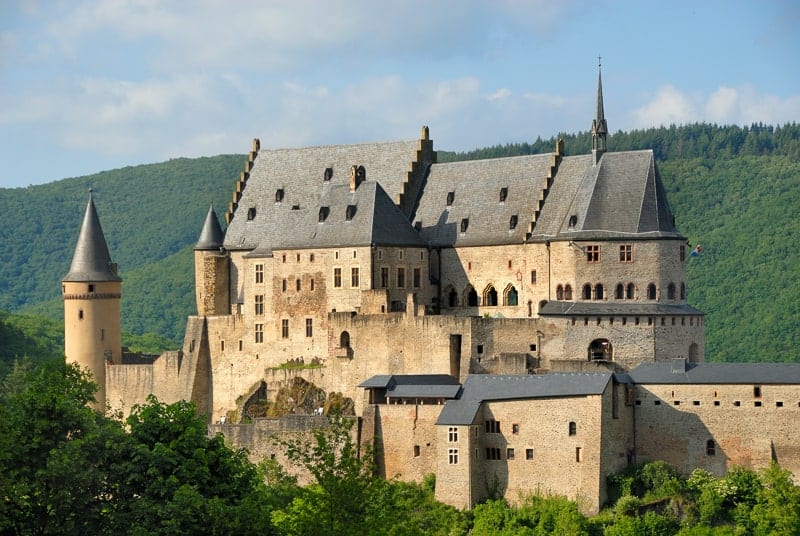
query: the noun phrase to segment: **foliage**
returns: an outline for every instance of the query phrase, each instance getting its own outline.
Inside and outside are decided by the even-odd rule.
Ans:
[[[507,536],[522,534],[535,536],[552,534],[567,535],[588,535],[588,521],[579,511],[576,503],[561,497],[532,495],[524,498],[519,506],[510,507],[504,499],[490,500],[476,506],[473,511],[474,523],[471,535],[478,536],[500,535]]]

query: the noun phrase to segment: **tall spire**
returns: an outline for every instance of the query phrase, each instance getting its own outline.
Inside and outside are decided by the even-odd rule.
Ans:
[[[607,148],[607,137],[608,129],[604,113],[604,109],[602,89],[601,66],[601,57],[598,55],[598,79],[596,109],[596,115],[592,123],[592,153],[596,164]]]
[[[224,235],[212,204],[209,209],[197,243],[194,250],[217,250],[223,245]]]
[[[69,273],[62,280],[66,282],[81,282],[122,281],[116,272],[116,266],[112,263],[107,245],[93,201],[92,190],[90,189],[89,198],[74,253]]]

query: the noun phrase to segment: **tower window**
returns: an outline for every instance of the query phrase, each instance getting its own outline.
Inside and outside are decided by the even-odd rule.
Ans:
[[[89,293],[93,293],[95,290],[95,285],[93,284],[89,284],[88,287],[88,291]]]
[[[81,308],[81,310],[79,310],[78,315],[79,320],[82,320],[84,317],[84,312]]]
[[[289,320],[287,319],[282,319],[281,324],[281,337],[285,339],[289,337]]]

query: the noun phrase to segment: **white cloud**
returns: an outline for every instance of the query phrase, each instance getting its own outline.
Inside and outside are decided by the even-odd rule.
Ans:
[[[634,112],[637,126],[645,128],[652,126],[689,123],[697,120],[698,116],[690,98],[685,95],[672,86],[668,85],[661,88],[652,101]]]
[[[512,92],[506,88],[501,88],[490,94],[487,98],[490,101],[503,100],[507,99],[512,96]]]

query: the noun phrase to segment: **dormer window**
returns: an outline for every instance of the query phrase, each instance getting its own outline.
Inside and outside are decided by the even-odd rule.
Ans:
[[[510,217],[509,226],[509,230],[513,230],[516,228],[518,221],[518,216],[519,215],[515,214]]]
[[[568,224],[570,228],[574,228],[577,224],[577,215],[573,215],[569,217],[569,222]]]
[[[447,207],[452,206],[452,205],[454,201],[454,191],[452,191],[447,193],[446,201]]]
[[[332,178],[333,174],[333,170],[331,167],[327,167],[324,171],[323,178],[324,181],[330,181]]]
[[[292,206],[291,210],[296,211],[300,209],[300,205],[296,205],[298,204]]]
[[[356,205],[347,205],[346,212],[346,219],[347,221],[351,221],[354,216],[356,212]]]
[[[329,207],[325,206],[321,206],[319,212],[319,220],[318,220],[320,223],[324,222],[327,218],[329,214]]]
[[[506,201],[507,196],[508,192],[508,188],[503,186],[500,190],[500,192],[499,201],[502,203]]]
[[[254,207],[250,207],[247,212],[247,221],[251,221],[255,218],[256,214],[256,208]]]
[[[465,233],[468,227],[469,223],[469,219],[464,217],[461,221],[460,228],[461,233]]]
[[[277,189],[275,195],[275,202],[282,202],[282,201],[284,197],[284,189],[280,188],[282,189]]]

